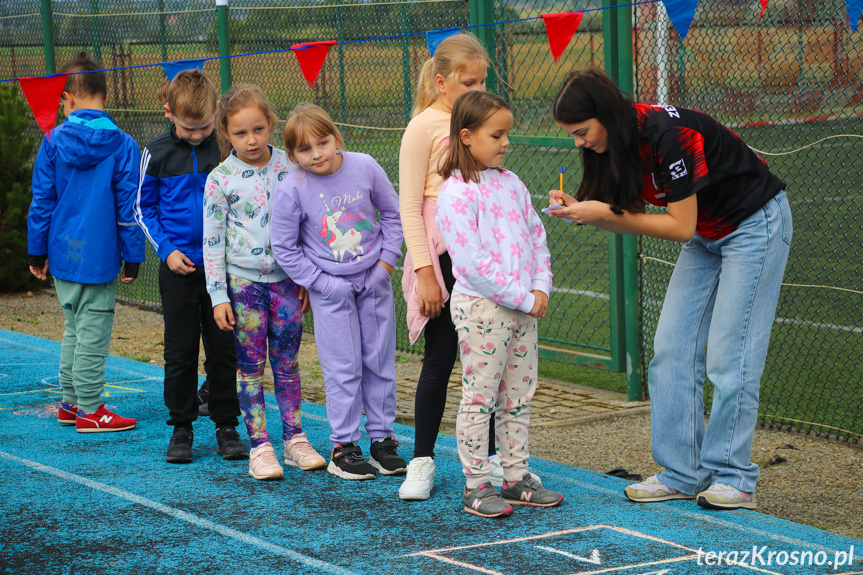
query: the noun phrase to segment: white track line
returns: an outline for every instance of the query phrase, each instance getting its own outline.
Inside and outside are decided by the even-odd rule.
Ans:
[[[32,469],[106,493],[138,504],[204,529],[210,530],[248,545],[253,545],[272,554],[286,557],[303,565],[342,575],[357,575],[352,571],[268,542],[250,535],[192,514],[99,482],[74,474],[0,451],[0,457],[26,466]]]

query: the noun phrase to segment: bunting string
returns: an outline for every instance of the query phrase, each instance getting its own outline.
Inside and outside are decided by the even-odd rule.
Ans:
[[[244,57],[289,52],[293,51],[293,47],[219,56],[212,56],[195,59],[205,61]],[[398,39],[423,35],[433,31],[421,31],[373,38],[341,41],[337,45],[345,45],[357,43]],[[462,26],[457,28],[466,30],[477,28],[543,19],[541,16],[507,20],[488,23]],[[81,74],[95,72],[111,72],[156,67],[162,66],[162,62],[157,63],[134,65],[90,71],[76,72],[72,74]],[[652,4],[663,0],[640,0],[635,2],[606,7],[583,9],[583,13]],[[17,81],[17,78],[0,79],[0,83]],[[441,2],[450,0],[430,0],[434,2]]]

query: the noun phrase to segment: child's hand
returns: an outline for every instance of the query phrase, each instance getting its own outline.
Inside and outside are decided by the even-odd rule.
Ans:
[[[125,262],[121,270],[121,276],[120,281],[125,284],[132,284],[138,276],[140,264],[136,263]]]
[[[219,328],[224,331],[233,331],[236,324],[230,303],[224,303],[216,305],[213,309],[214,318]]]
[[[37,278],[41,280],[46,280],[48,271],[48,260],[46,259],[43,267],[39,268],[34,266],[29,266],[30,272]]]
[[[441,313],[444,304],[440,287],[435,276],[433,267],[429,265],[416,270],[417,276],[417,292],[419,307],[419,313],[431,319],[438,317]]]
[[[300,301],[302,302],[301,307],[301,314],[307,313],[310,309],[310,301],[307,289],[304,287],[300,287],[299,296]]]
[[[393,266],[382,260],[378,260],[378,264],[382,266],[391,276],[393,272]]]
[[[175,273],[182,275],[187,275],[193,273],[196,269],[192,261],[181,252],[179,250],[175,250],[169,254],[165,261],[170,270]]]
[[[546,315],[548,300],[548,296],[540,290],[532,290],[532,293],[535,297],[535,301],[532,309],[529,315],[535,318],[541,318]]]

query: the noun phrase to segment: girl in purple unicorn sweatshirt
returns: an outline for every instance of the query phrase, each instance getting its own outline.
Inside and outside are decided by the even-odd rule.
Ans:
[[[398,197],[381,166],[368,154],[341,152],[342,136],[324,109],[306,103],[295,108],[287,118],[284,133],[286,153],[298,166],[285,177],[275,192],[271,240],[276,260],[294,281],[308,289],[314,317],[316,343],[325,380],[328,418],[332,429],[333,452],[327,471],[347,480],[373,479],[378,471],[389,476],[406,472],[406,462],[397,454],[393,431],[396,402],[395,371],[395,314],[391,274],[401,255],[402,235]],[[367,416],[365,427],[371,439],[370,460],[366,461],[358,444],[362,409]]]

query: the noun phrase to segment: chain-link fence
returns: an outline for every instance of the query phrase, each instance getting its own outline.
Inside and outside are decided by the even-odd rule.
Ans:
[[[758,1],[701,0],[685,43],[681,42],[657,3],[639,7],[636,13],[636,46],[638,99],[644,101],[696,108],[721,119],[755,149],[786,184],[794,221],[794,235],[762,382],[759,418],[768,425],[790,425],[858,442],[863,434],[863,369],[859,360],[863,351],[863,265],[858,251],[863,243],[862,177],[863,171],[863,132],[861,74],[863,70],[862,31],[850,33],[844,2],[837,0],[770,2],[763,18],[758,18]],[[661,305],[679,246],[665,241],[643,239],[641,283],[643,362],[652,358],[652,340]]]
[[[762,386],[762,421],[793,425],[858,441],[863,433],[861,367],[861,263],[855,252],[861,244],[861,72],[860,33],[850,34],[843,0],[772,0],[763,19],[758,18],[758,0],[701,0],[686,42],[682,44],[657,3],[639,5],[633,12],[636,99],[698,108],[726,122],[766,158],[772,170],[786,182],[795,220],[795,235]],[[564,167],[566,189],[573,190],[581,176],[577,155],[550,118],[549,104],[567,70],[589,64],[605,66],[610,42],[622,42],[603,30],[603,0],[581,0],[576,6],[556,0],[513,3],[500,0],[423,0],[366,3],[331,0],[315,4],[297,0],[272,5],[264,0],[232,0],[227,25],[232,55],[277,50],[299,42],[332,39],[342,42],[533,17],[557,11],[588,10],[560,64],[553,64],[541,19],[472,28],[491,51],[490,87],[512,102],[516,119],[507,165],[525,181],[540,207],[547,190],[557,187],[559,168]],[[231,58],[231,81],[260,84],[283,116],[297,102],[314,101],[326,108],[342,128],[348,148],[374,155],[397,187],[399,138],[409,118],[416,75],[428,54],[423,34],[342,44],[334,46],[313,89],[308,88],[290,51]],[[43,0],[53,11],[51,23],[58,65],[81,49],[97,54],[107,69],[219,55],[219,25],[213,0]],[[626,370],[619,241],[609,234],[548,222],[556,285],[547,318],[540,324],[544,358]],[[164,76],[160,66],[109,72],[109,111],[141,145],[168,127],[154,95]],[[42,16],[32,0],[0,3],[0,74],[7,78],[46,73]],[[643,364],[652,356],[652,337],[667,282],[680,246],[647,238],[641,242],[641,339]],[[120,292],[131,300],[158,305],[157,258],[150,252],[140,280]],[[210,60],[204,69],[224,87],[218,61]],[[405,329],[399,327],[398,348],[411,351]],[[397,296],[397,315],[404,318],[404,302]]]
[[[428,52],[423,32],[471,25],[471,7],[465,0],[416,0],[408,2],[332,2],[310,5],[306,2],[289,2],[274,6],[265,1],[235,0],[230,3],[228,30],[231,54],[256,54],[230,58],[231,81],[258,83],[282,115],[300,101],[314,101],[327,109],[341,127],[348,149],[369,153],[378,160],[398,189],[398,154],[401,135],[409,119],[416,79]],[[142,145],[168,127],[156,98],[156,90],[165,77],[158,62],[219,56],[217,12],[213,0],[75,1],[52,0],[52,29],[58,67],[79,49],[93,53],[108,68],[137,67],[108,73],[110,114]],[[573,237],[560,223],[550,226],[556,282],[549,315],[541,327],[545,358],[623,370],[620,352],[614,362],[606,234],[585,231]],[[508,29],[497,29],[498,47],[490,73],[502,80],[496,85],[514,104],[521,134],[556,134],[546,111],[547,102],[566,68],[591,62],[600,64],[601,38],[597,21],[590,20],[564,62],[556,67],[550,58],[541,21],[533,21]],[[11,2],[0,7],[1,47],[10,56],[0,66],[5,77],[45,74],[42,17],[33,10],[33,3]],[[537,146],[525,140],[513,148],[508,165],[522,177],[535,196],[538,208],[547,190],[556,187],[560,165],[565,167],[567,181],[577,181],[577,162],[569,148]],[[333,47],[313,88],[308,87],[292,52],[257,53],[283,49],[291,44],[326,39],[347,42]],[[150,252],[137,283],[119,288],[122,298],[158,307],[158,259]],[[483,9],[496,20],[526,17],[510,6],[486,4]],[[218,85],[226,86],[218,60],[210,60],[204,67]],[[421,348],[410,348],[404,322],[399,322],[398,349],[421,352]],[[495,25],[472,30],[490,46],[494,44]],[[530,9],[529,16],[566,7],[549,5]],[[539,83],[527,71],[536,65],[545,70]],[[405,317],[405,301],[397,296],[397,317]],[[364,42],[351,41],[405,34],[417,35]],[[394,285],[400,291],[400,270],[395,270]],[[271,143],[280,146],[278,129]],[[559,138],[566,147],[572,142]]]

